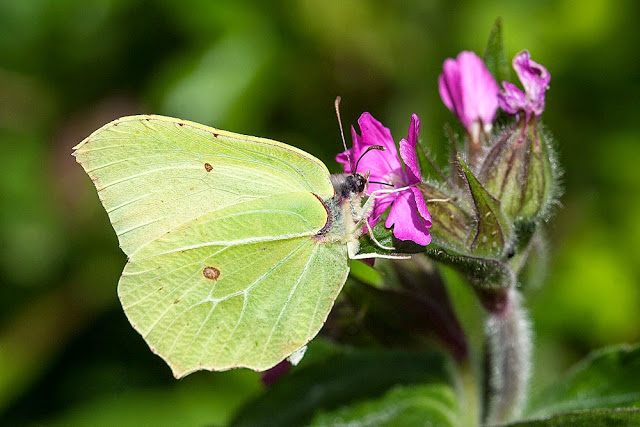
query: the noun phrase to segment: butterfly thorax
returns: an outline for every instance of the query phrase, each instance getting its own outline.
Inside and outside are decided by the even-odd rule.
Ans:
[[[330,178],[336,194],[332,198],[322,201],[327,211],[328,217],[326,225],[317,233],[317,238],[322,241],[346,243],[349,247],[349,253],[355,254],[359,247],[358,239],[363,235],[362,220],[369,214],[362,208],[362,198],[365,194],[368,181],[368,177],[358,173],[350,174],[333,174]]]

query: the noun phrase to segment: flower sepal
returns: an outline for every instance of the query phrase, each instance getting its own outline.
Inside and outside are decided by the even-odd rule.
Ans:
[[[559,192],[555,154],[549,143],[549,137],[540,124],[535,121],[527,123],[522,119],[517,123],[507,128],[497,136],[495,141],[484,160],[480,169],[479,178],[488,192],[500,202],[505,215],[513,221],[535,220],[544,218]]]
[[[459,159],[460,168],[465,179],[475,208],[475,225],[467,237],[467,245],[472,255],[500,259],[504,258],[512,248],[514,239],[514,225],[504,214],[501,208],[500,201],[492,196],[473,173],[462,159]]]
[[[426,255],[433,260],[451,267],[463,274],[475,292],[483,306],[490,312],[499,313],[503,311],[506,298],[506,291],[516,284],[516,274],[507,262],[493,258],[475,256],[457,253],[433,246],[426,249]]]
[[[429,182],[423,182],[417,185],[426,200],[431,217],[433,225],[431,229],[432,243],[433,245],[463,253],[466,249],[466,243],[467,237],[474,224],[474,220],[472,216],[468,211],[460,202],[462,198],[454,192],[449,190],[441,190],[442,186],[435,185]]]

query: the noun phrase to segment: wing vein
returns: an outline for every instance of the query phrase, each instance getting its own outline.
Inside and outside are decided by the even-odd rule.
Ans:
[[[312,252],[309,257],[302,272],[298,278],[298,279],[292,288],[277,318],[263,347],[262,351],[262,355],[259,363],[262,363],[267,348],[270,343],[274,333],[279,323],[282,316],[286,310],[294,294],[302,279],[306,274],[308,268],[315,256],[318,247],[317,245],[313,247]]]

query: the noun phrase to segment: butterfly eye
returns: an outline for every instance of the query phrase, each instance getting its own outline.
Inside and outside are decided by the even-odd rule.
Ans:
[[[366,180],[363,176],[358,174],[357,177],[357,191],[358,193],[362,193],[365,189],[366,185]]]

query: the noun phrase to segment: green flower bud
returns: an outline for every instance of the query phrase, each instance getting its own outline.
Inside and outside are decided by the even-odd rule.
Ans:
[[[558,175],[555,159],[555,155],[549,144],[549,137],[537,120],[533,119],[528,122],[523,118],[516,124],[507,128],[495,138],[494,142],[483,161],[478,176],[484,187],[495,199],[500,201],[503,213],[511,220],[520,221],[541,219],[548,211],[550,206],[558,193]]]

